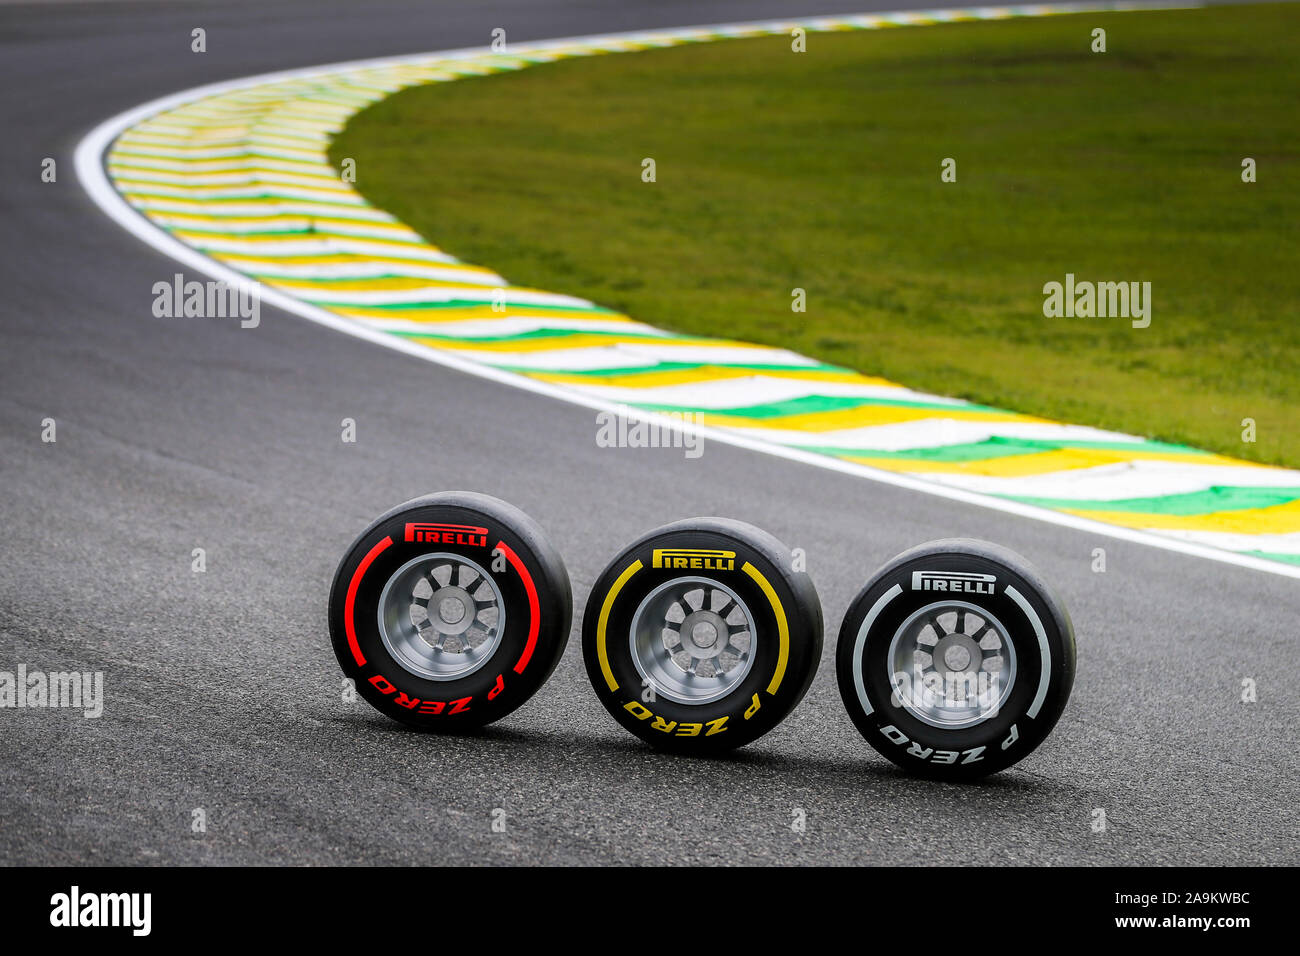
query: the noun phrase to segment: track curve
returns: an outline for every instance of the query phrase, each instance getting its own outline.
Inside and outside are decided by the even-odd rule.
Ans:
[[[686,418],[694,435],[1013,514],[1300,579],[1300,473],[1125,434],[1072,425],[929,394],[779,349],[725,339],[670,334],[580,298],[514,286],[487,268],[462,263],[364,199],[325,157],[330,140],[355,113],[404,88],[520,69],[566,59],[741,38],[784,36],[796,27],[814,34],[1033,16],[1171,9],[1171,0],[1144,2],[962,8],[761,21],[580,37],[366,60],[256,76],[172,94],[105,121],[83,140],[76,152],[78,178],[105,212],[150,245],[227,283],[250,286],[267,301],[316,323],[410,355],[547,396],[673,429]]]

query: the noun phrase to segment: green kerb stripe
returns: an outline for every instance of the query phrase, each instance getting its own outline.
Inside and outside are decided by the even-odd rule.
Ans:
[[[1044,498],[1006,495],[999,496],[1007,499],[1056,510],[1119,512],[1174,516],[1194,516],[1221,512],[1274,507],[1287,504],[1300,498],[1300,487],[1276,487],[1272,488],[1221,486],[1202,491],[1173,495],[1111,500]]]
[[[543,372],[530,367],[518,368],[525,374],[571,375],[596,379],[655,374],[712,367],[753,371],[758,373],[777,372],[844,372],[841,368],[829,365],[740,363],[714,362],[676,362],[666,361],[642,366],[608,367],[589,369],[548,369]]]
[[[767,419],[868,407],[893,407],[952,412],[980,411],[1011,415],[1015,414],[981,406],[968,405],[956,406],[950,403],[896,400],[855,396],[808,395],[783,401],[736,407],[701,409],[695,406],[648,403],[635,403],[637,407],[652,411],[681,412],[705,411],[710,414],[746,418]]]
[[[993,437],[986,441],[900,450],[884,450],[822,446],[799,446],[802,450],[840,457],[949,462],[977,461],[1063,450],[1107,450],[1186,455],[1190,457],[1204,456],[1209,453],[1184,446],[1155,442],[1103,442],[1034,440]]]
[[[1262,551],[1247,551],[1239,553],[1249,556],[1272,560],[1290,564],[1300,565],[1300,555],[1296,554],[1275,553]]]

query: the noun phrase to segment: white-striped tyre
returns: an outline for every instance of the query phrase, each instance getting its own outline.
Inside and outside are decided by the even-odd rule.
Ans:
[[[852,604],[841,627],[835,656],[840,693],[856,727],[875,750],[913,774],[941,780],[971,779],[1006,768],[1032,752],[1050,734],[1068,699],[1075,671],[1075,640],[1068,612],[1026,560],[1004,547],[972,539],[946,539],[925,544],[899,555],[873,576]]]

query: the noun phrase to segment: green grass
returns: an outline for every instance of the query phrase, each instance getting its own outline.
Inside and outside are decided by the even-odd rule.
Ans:
[[[792,54],[787,37],[741,40],[575,60],[403,91],[356,116],[331,147],[331,158],[355,157],[360,191],[446,250],[522,284],[586,297],[662,327],[778,345],[916,387],[1040,415],[1146,435],[1264,461],[1300,465],[1300,245],[1298,6],[1266,5],[1175,12],[1102,14],[809,36],[807,54]],[[1044,318],[1042,286],[1068,272],[1082,279],[1152,282],[1153,322],[1140,330],[1121,318]],[[1107,29],[1109,53],[1089,52],[1090,30]],[[957,159],[957,183],[940,182],[942,158]],[[640,181],[642,157],[657,160],[657,183]],[[1241,182],[1241,159],[1258,162],[1258,183]],[[1242,418],[1257,420],[1258,443],[1242,443]],[[807,313],[789,309],[794,287],[807,290]]]

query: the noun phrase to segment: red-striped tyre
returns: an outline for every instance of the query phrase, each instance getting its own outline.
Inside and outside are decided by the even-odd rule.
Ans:
[[[538,525],[518,509],[498,499],[471,492],[445,492],[410,500],[379,517],[350,547],[336,572],[329,600],[330,633],[335,654],[360,695],[381,712],[401,722],[431,731],[460,731],[497,721],[527,701],[552,673],[567,644],[571,619],[571,589],[563,562]]]

